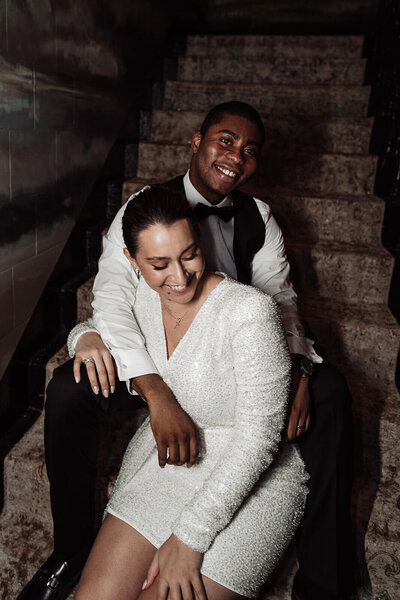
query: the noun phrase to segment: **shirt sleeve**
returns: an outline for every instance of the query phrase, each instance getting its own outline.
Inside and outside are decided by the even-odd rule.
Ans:
[[[122,218],[127,205],[120,209],[103,240],[103,251],[99,261],[99,270],[94,282],[93,290],[94,298],[92,303],[93,311],[93,324],[112,354],[117,365],[119,380],[125,380],[142,375],[158,372],[146,349],[144,340],[133,313],[136,290],[139,280],[131,264],[123,253],[124,245],[122,230]]]
[[[226,342],[231,344],[238,399],[232,437],[220,459],[193,499],[183,510],[173,527],[173,532],[185,545],[204,553],[221,530],[231,521],[232,517],[263,473],[269,466],[278,447],[285,416],[289,389],[291,364],[277,308],[273,299],[252,289],[251,302],[229,307],[230,339]]]
[[[313,347],[314,342],[306,337],[298,314],[297,295],[290,281],[290,267],[288,262],[282,233],[267,204],[255,198],[255,200],[265,225],[265,238],[263,247],[255,254],[252,264],[252,285],[264,291],[273,297],[279,307],[285,331],[290,352],[305,355],[314,363],[322,362],[322,358],[318,356]]]

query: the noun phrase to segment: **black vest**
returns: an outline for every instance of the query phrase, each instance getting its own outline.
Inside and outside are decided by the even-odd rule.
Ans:
[[[265,225],[253,197],[237,190],[232,193],[232,202],[238,212],[235,214],[234,227],[233,252],[239,281],[245,284],[251,284],[251,264],[254,256],[263,246],[265,239]],[[183,181],[183,176],[179,176],[160,185],[185,195]]]

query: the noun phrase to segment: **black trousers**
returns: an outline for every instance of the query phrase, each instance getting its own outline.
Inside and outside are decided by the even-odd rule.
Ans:
[[[328,365],[319,365],[310,387],[313,410],[312,424],[309,431],[299,441],[300,449],[310,477],[310,490],[305,514],[296,541],[299,569],[295,579],[295,587],[312,600],[334,600],[342,598],[347,589],[351,568],[351,550],[349,511],[352,470],[351,401],[345,381],[338,372]],[[81,371],[82,379],[79,384],[75,383],[72,372],[72,360],[56,369],[48,387],[45,414],[45,443],[47,471],[50,482],[51,503],[54,525],[54,551],[61,557],[83,562],[90,549],[95,535],[95,490],[101,425],[107,415],[97,403],[98,397],[92,392],[84,367]],[[110,406],[110,412],[131,410],[137,406],[137,401],[128,393],[125,383],[117,382]]]
[[[310,391],[312,407],[312,419],[310,428],[299,440],[299,447],[308,472],[310,476],[306,511],[296,536],[296,546],[299,570],[295,578],[294,586],[301,597],[314,600],[341,600],[348,597],[352,587],[353,571],[353,559],[350,514],[350,503],[353,469],[353,450],[351,397],[345,380],[333,367],[324,363],[315,367],[316,373],[310,383]]]

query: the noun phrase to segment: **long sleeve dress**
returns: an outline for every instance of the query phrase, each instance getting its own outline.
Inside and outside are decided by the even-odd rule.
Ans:
[[[273,300],[261,291],[226,278],[210,293],[172,355],[168,359],[159,295],[141,279],[137,291],[134,312],[146,342],[147,350],[164,380],[173,391],[179,403],[198,426],[200,441],[200,460],[191,468],[168,465],[163,470],[159,467],[155,442],[148,418],[137,432],[128,446],[114,490],[106,510],[128,523],[159,548],[173,532],[187,546],[204,553],[202,573],[239,594],[254,598],[273,569],[292,537],[302,517],[307,491],[304,465],[295,444],[279,444],[285,416],[290,375],[290,363],[277,308]]]

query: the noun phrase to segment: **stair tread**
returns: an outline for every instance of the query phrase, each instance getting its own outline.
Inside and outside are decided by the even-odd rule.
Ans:
[[[371,303],[362,302],[362,298],[358,307],[336,300],[325,298],[306,297],[300,296],[299,305],[304,313],[305,309],[312,314],[322,316],[327,319],[337,318],[338,312],[345,321],[354,321],[380,327],[384,329],[393,329],[397,322],[387,305],[383,302]],[[400,340],[400,329],[398,333]]]
[[[316,243],[310,242],[306,239],[302,238],[301,239],[285,235],[285,243],[287,247],[294,248],[301,250],[307,250],[316,253],[322,253],[350,255],[357,257],[370,257],[373,261],[377,260],[386,259],[391,262],[393,259],[391,255],[381,244],[377,244],[374,246],[357,244],[357,245],[341,243],[342,242],[327,240],[320,240]]]
[[[338,160],[351,161],[354,157],[354,160],[364,162],[371,162],[375,163],[378,157],[376,155],[368,153],[368,154],[354,152],[350,154],[344,154],[340,152],[331,152],[317,151],[306,148],[302,150],[296,150],[296,154],[297,156],[302,154],[310,156],[316,156],[324,158],[327,157],[332,157],[332,160]],[[139,141],[138,147],[153,147],[164,148],[169,151],[175,151],[179,149],[186,152],[190,146],[189,142],[174,142],[158,140],[156,141],[148,140]],[[273,150],[279,155],[286,154],[293,154],[294,150],[290,148],[277,148]]]
[[[340,115],[360,117],[367,116],[370,90],[368,86],[289,85],[277,85],[237,83],[227,86],[222,83],[208,82],[193,82],[165,81],[163,109],[186,109],[206,111],[216,104],[231,100],[250,101],[254,107],[262,113],[273,114]]]
[[[279,187],[286,187],[290,184],[294,188],[299,187],[304,191],[308,189],[321,194],[327,188],[337,193],[360,194],[373,194],[377,157],[373,155],[345,155],[329,153],[319,153],[307,151],[277,150],[270,155],[267,148],[260,158],[260,168],[254,179],[253,189],[261,189]],[[186,171],[190,163],[191,151],[189,145],[166,144],[147,142],[140,142],[138,150],[139,158],[137,176],[156,181],[162,181],[174,176],[178,173]]]
[[[256,190],[259,192],[257,196],[255,194],[255,190],[248,185],[240,189],[247,193],[267,202],[272,199],[287,198],[292,198],[317,199],[331,201],[336,200],[346,202],[359,201],[371,202],[375,204],[382,204],[383,200],[372,194],[363,195],[355,194],[350,194],[340,193],[342,194],[323,192],[325,193],[313,192],[307,190],[295,189],[287,187],[264,188],[263,190]],[[124,181],[123,185],[123,189],[137,188],[138,190],[145,186],[154,183],[158,183],[161,181],[155,181],[147,177],[138,176],[134,178]],[[185,172],[177,170],[176,176]],[[124,201],[127,199],[124,193],[125,198]]]
[[[327,151],[348,154],[356,153],[368,155],[373,119],[366,117],[359,118],[334,116],[322,117],[311,116],[279,115],[270,116],[261,113],[266,132],[266,146],[271,145],[275,148],[304,147],[326,148]],[[200,126],[204,118],[204,112],[197,111],[155,110],[152,113],[150,135],[145,141],[156,143],[183,144],[189,144],[193,134]]]
[[[353,94],[366,96],[370,89],[370,86],[364,85],[351,85],[347,86],[322,84],[318,85],[292,84],[281,84],[277,85],[258,83],[245,83],[237,82],[229,88],[241,90],[247,90],[250,97],[254,92],[265,93],[265,89],[277,92],[281,91],[288,92],[292,91],[297,94],[302,91],[315,95],[324,94],[331,92],[331,95],[336,95],[342,93],[349,95]],[[220,82],[190,82],[171,80],[165,81],[166,87],[189,88],[195,91],[201,89],[219,89],[226,86]]]
[[[253,56],[312,56],[316,55],[322,57],[362,56],[364,37],[356,35],[350,36],[339,36],[266,35],[190,35],[187,40],[186,55],[194,54],[200,56],[217,52],[221,55],[231,56],[237,54],[242,55],[246,53]]]
[[[268,57],[258,61],[253,58],[241,57],[222,57],[218,55],[206,56],[208,57],[188,56],[178,58],[177,79],[181,81],[240,82],[271,84],[299,84],[318,85],[322,84],[339,85],[362,85],[364,78],[366,59],[341,58],[301,57]]]

